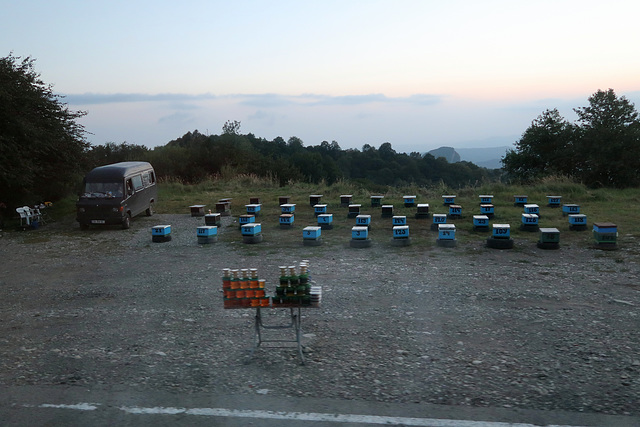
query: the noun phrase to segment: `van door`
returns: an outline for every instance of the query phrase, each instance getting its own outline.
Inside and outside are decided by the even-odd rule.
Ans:
[[[132,180],[133,179],[129,178],[127,179],[126,180],[126,195],[125,199],[128,198],[133,195],[133,185]]]
[[[131,179],[133,187],[133,195],[130,201],[129,206],[132,213],[131,216],[133,217],[139,214],[145,210],[148,202],[145,197],[143,189],[144,189],[141,175],[133,175]]]

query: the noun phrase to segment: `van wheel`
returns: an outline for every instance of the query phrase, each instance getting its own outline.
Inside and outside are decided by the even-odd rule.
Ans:
[[[130,216],[127,214],[123,220],[122,223],[122,228],[125,229],[129,229],[130,227]]]
[[[150,203],[149,207],[145,210],[146,216],[152,216],[154,213],[153,203]]]

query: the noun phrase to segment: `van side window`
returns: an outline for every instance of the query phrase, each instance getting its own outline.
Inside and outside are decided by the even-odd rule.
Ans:
[[[132,177],[132,181],[134,190],[136,191],[140,190],[143,186],[142,181],[142,179],[140,175],[136,175]]]
[[[129,196],[133,194],[133,186],[132,181],[130,178],[126,180],[126,192],[127,196]]]
[[[155,182],[155,176],[153,171],[147,171],[142,174],[142,180],[144,187],[147,187],[154,184]]]

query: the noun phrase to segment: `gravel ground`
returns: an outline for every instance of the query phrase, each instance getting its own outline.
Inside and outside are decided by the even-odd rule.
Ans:
[[[278,242],[275,230],[259,245],[244,245],[235,226],[223,226],[220,232],[238,235],[214,244],[197,245],[194,228],[203,221],[186,215],[159,215],[135,219],[130,230],[113,229],[81,231],[70,219],[23,233],[5,233],[0,240],[0,385],[56,385],[222,393],[237,395],[307,396],[388,402],[414,402],[640,415],[640,277],[638,244],[630,235],[621,238],[616,252],[564,245],[558,250],[542,250],[527,242],[517,242],[514,250],[488,250],[480,240],[453,248],[419,247],[393,248],[381,241],[366,249],[350,249],[347,234],[344,243],[309,247]],[[253,339],[253,310],[223,310],[221,286],[221,268],[257,267],[272,293],[279,273],[278,266],[295,264],[308,258],[313,280],[324,288],[322,308],[303,310],[302,322],[307,365],[299,365],[295,349],[259,349],[250,364],[243,363]],[[174,239],[165,243],[151,243],[150,226],[172,223]],[[265,323],[284,323],[286,310],[266,310]],[[267,331],[271,339],[282,333],[291,331]]]

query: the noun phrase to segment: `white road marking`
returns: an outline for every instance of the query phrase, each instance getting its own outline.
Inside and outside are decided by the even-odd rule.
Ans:
[[[74,404],[69,405],[65,404],[51,404],[29,405],[22,405],[28,407],[49,408],[62,409],[70,409],[88,411],[96,410],[100,404],[90,403],[80,403]]]
[[[242,410],[223,408],[192,408],[123,406],[117,409],[135,415],[171,415],[182,414],[199,416],[268,419],[344,423],[376,424],[433,427],[541,427],[537,425],[526,423],[517,423],[482,421],[461,420],[426,418],[400,417],[353,414],[310,413],[298,412],[284,412],[257,410]],[[77,404],[56,404],[22,405],[26,407],[65,409],[87,411],[96,410],[100,404],[94,403],[79,403]],[[577,427],[565,425],[548,425],[545,427]]]

